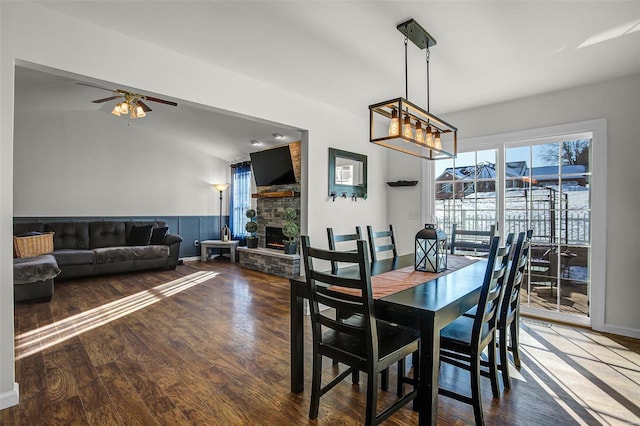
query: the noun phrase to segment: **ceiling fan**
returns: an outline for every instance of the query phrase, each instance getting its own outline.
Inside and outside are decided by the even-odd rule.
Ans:
[[[101,103],[121,98],[124,100],[117,103],[111,113],[117,116],[126,115],[130,113],[130,118],[141,118],[146,116],[146,113],[152,111],[143,101],[149,101],[156,102],[168,105],[177,106],[177,103],[170,101],[150,96],[140,94],[120,89],[110,89],[88,83],[80,82],[75,83],[77,84],[109,91],[114,94],[110,97],[94,100],[93,103]]]

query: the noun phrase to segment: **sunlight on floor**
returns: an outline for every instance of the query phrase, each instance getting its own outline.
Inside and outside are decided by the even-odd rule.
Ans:
[[[521,372],[532,379],[542,388],[579,424],[591,424],[594,419],[603,425],[619,424],[623,425],[640,424],[640,355],[596,332],[567,327],[527,324],[520,332],[521,343],[520,347],[525,360]],[[582,408],[582,415],[570,407],[571,399]]]
[[[200,271],[178,279],[159,285],[151,289],[142,291],[47,325],[17,336],[15,340],[17,360],[24,358],[45,349],[85,332],[149,306],[163,299],[179,293],[215,277],[219,273],[211,271]]]

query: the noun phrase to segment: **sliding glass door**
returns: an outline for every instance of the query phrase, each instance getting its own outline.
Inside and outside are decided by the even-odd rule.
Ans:
[[[590,314],[591,252],[591,152],[592,140],[589,134],[576,134],[550,139],[501,143],[494,148],[462,153],[455,159],[439,161],[434,164],[435,192],[434,212],[438,225],[450,235],[452,223],[462,229],[487,230],[496,223],[501,235],[533,229],[533,243],[526,277],[521,294],[521,307],[523,311],[540,316],[580,323],[588,323]]]

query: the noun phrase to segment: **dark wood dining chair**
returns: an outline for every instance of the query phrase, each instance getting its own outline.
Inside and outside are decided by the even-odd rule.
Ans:
[[[370,267],[365,240],[357,240],[356,252],[340,252],[310,247],[308,236],[302,236],[302,252],[306,278],[310,299],[313,346],[312,389],[309,417],[314,420],[318,415],[320,398],[355,370],[367,373],[367,387],[365,425],[377,425],[417,396],[420,366],[414,363],[413,378],[404,376],[404,382],[412,385],[413,389],[396,400],[377,415],[378,374],[412,353],[419,364],[420,335],[418,331],[380,320],[375,318],[370,276]],[[358,276],[342,277],[331,272],[315,270],[313,260],[344,262],[354,265],[360,270]],[[322,366],[323,356],[349,366],[326,384],[322,386]],[[319,308],[320,304],[351,314],[347,320],[337,319]]]
[[[377,253],[391,251],[394,257],[398,257],[397,253],[394,234],[392,225],[389,225],[389,230],[381,231],[374,231],[372,226],[368,225],[367,230],[370,252],[372,262],[377,262]],[[376,245],[376,241],[381,239],[386,239],[383,244]]]
[[[328,244],[329,250],[336,251],[338,250],[343,251],[348,251],[355,252],[354,245],[352,244],[345,250],[340,250],[336,245],[340,243],[354,242],[362,239],[362,234],[360,226],[356,226],[356,232],[353,234],[348,234],[336,235],[331,227],[327,228]],[[331,262],[332,272],[336,273],[339,267],[338,262],[333,261]],[[341,249],[343,245],[345,244],[341,244]]]
[[[482,375],[490,378],[493,396],[500,398],[496,354],[496,328],[509,252],[509,246],[499,246],[500,237],[494,236],[491,241],[487,265],[475,317],[461,316],[443,328],[440,333],[440,360],[444,362],[469,371],[471,380],[471,397],[465,394],[458,393],[440,386],[438,393],[473,406],[475,422],[479,425],[484,425],[480,381]],[[486,348],[488,353],[488,360],[484,361],[481,354]]]
[[[513,355],[514,364],[518,370],[521,366],[519,351],[519,319],[520,291],[527,264],[533,230],[519,233],[513,254],[511,264],[507,278],[502,302],[500,306],[500,311],[497,328],[498,332],[498,344],[500,359],[499,368],[502,374],[503,382],[505,388],[510,388],[509,363],[508,354],[509,350]],[[507,343],[507,333],[509,337],[509,343]]]

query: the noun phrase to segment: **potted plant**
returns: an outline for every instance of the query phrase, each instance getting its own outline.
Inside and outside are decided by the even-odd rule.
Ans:
[[[283,219],[285,220],[282,231],[284,236],[289,239],[283,241],[284,245],[284,250],[285,254],[297,254],[297,244],[296,240],[299,235],[299,227],[295,221],[297,217],[297,211],[293,208],[286,208],[283,215]]]
[[[251,234],[247,238],[247,248],[258,248],[258,238],[255,234],[258,228],[258,226],[254,219],[256,216],[256,211],[253,209],[249,209],[246,211],[246,215],[249,219],[249,223],[248,221],[245,226],[245,230]]]

